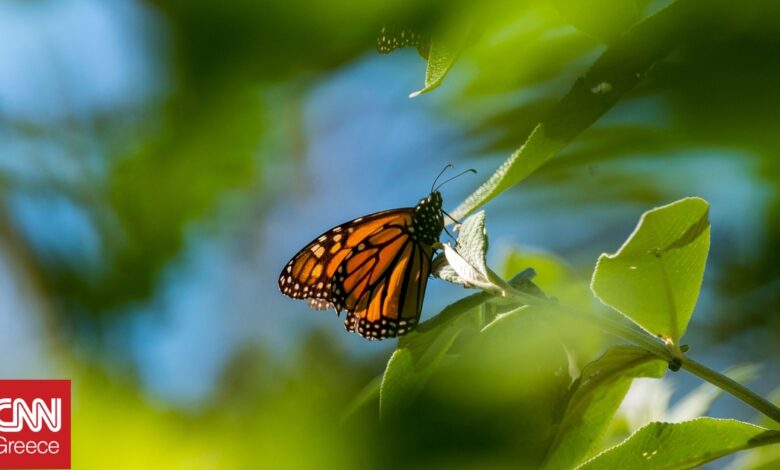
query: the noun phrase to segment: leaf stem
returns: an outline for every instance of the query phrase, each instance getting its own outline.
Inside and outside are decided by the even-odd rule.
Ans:
[[[685,355],[678,344],[677,321],[673,298],[670,298],[670,307],[673,313],[674,334],[675,338],[671,342],[663,341],[631,324],[619,317],[610,318],[607,314],[598,314],[559,304],[554,300],[527,293],[516,288],[511,284],[519,284],[524,279],[532,278],[534,274],[532,270],[521,273],[508,283],[487,267],[492,289],[485,290],[484,294],[507,298],[524,305],[533,305],[550,308],[558,312],[575,317],[586,317],[601,327],[603,331],[640,347],[669,363],[670,369],[676,371],[682,368],[732,395],[780,424],[780,408],[733,380],[693,360]],[[667,284],[667,294],[671,296],[671,292],[662,259],[661,262]]]
[[[645,349],[660,358],[668,362],[672,361],[674,357],[662,341],[637,328],[618,318],[609,318],[608,316],[585,311],[564,305],[558,305],[554,308],[569,315],[580,317],[586,317],[598,324],[607,333],[619,338],[630,342]]]
[[[686,356],[682,361],[682,368],[702,379],[718,387],[736,397],[776,422],[780,422],[780,409],[769,401],[730,378],[713,370],[698,362]]]
[[[739,399],[756,410],[775,421],[780,423],[780,408],[739,383],[720,373],[711,369],[683,354],[678,358],[658,339],[643,331],[618,319],[614,319],[607,316],[580,310],[564,305],[556,305],[555,309],[565,314],[580,317],[587,317],[599,325],[605,332],[643,348],[660,358],[668,362],[678,359],[682,368]]]

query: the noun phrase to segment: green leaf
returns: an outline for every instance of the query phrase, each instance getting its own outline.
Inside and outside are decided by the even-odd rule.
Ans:
[[[463,331],[468,329],[479,330],[483,324],[480,307],[494,297],[490,293],[481,292],[460,300],[448,306],[438,315],[429,320],[420,323],[417,328],[408,334],[399,338],[398,347],[389,361],[384,374],[380,391],[380,415],[385,417],[395,414],[405,406],[406,402],[414,398],[450,350],[453,344]],[[538,289],[529,279],[532,272],[524,271],[509,281],[509,285],[518,290]]]
[[[444,78],[462,52],[463,43],[459,42],[453,45],[442,41],[432,40],[429,51],[425,79],[425,83],[423,88],[410,94],[409,97],[414,98],[424,93],[428,93],[438,87],[442,82]]]
[[[477,313],[477,308],[489,299],[489,294],[483,292],[463,299],[447,307],[438,315],[432,319],[421,323],[415,330],[399,339],[398,347],[387,364],[380,391],[380,415],[384,418],[395,414],[404,407],[408,401],[414,398],[463,330],[470,327],[477,329],[480,323]]]
[[[522,307],[509,313],[502,315],[461,347],[459,355],[444,366],[431,380],[432,395],[454,401],[452,422],[467,424],[480,423],[485,434],[496,435],[496,429],[502,430],[496,438],[511,445],[517,468],[538,468],[555,433],[554,414],[565,404],[571,380],[566,349],[558,339],[557,330],[547,319],[549,312],[540,307]],[[467,417],[477,411],[481,417],[471,417],[465,421],[460,421],[460,413]],[[485,446],[492,446],[492,442],[483,441]]]
[[[686,198],[668,205],[654,209],[643,214],[635,230],[617,253],[612,255],[602,254],[599,259],[591,281],[591,289],[602,302],[614,308],[652,334],[670,338],[677,344],[685,331],[696,304],[701,285],[709,247],[710,225],[708,219],[709,204],[701,198]]]
[[[487,276],[488,272],[486,261],[486,254],[488,247],[488,239],[485,224],[485,212],[481,211],[466,219],[461,225],[457,241],[457,251],[462,256],[475,268],[481,273]]]
[[[396,349],[388,362],[382,381],[380,388],[380,416],[384,417],[388,414],[403,407],[403,403],[406,397],[416,394],[421,384],[417,376],[414,372],[412,354],[410,350],[404,348]]]
[[[598,307],[589,288],[589,279],[584,278],[571,267],[553,254],[521,247],[509,249],[499,272],[504,276],[530,266],[539,274],[532,279],[538,287],[536,292],[526,289],[526,292],[539,298],[546,298],[545,291],[555,296],[550,300],[584,312],[596,313],[594,307]],[[554,312],[548,319],[555,323],[557,330],[570,355],[572,368],[577,370],[571,374],[577,376],[588,361],[604,351],[605,336],[597,324],[583,315],[562,315],[553,307]]]
[[[545,468],[570,468],[578,464],[581,460],[604,433],[628,390],[633,379],[637,377],[661,377],[665,372],[667,364],[645,350],[631,346],[616,346],[607,351],[603,356],[585,366],[580,377],[572,387],[573,392],[553,442],[548,451]]]
[[[780,446],[773,446],[759,448],[745,453],[735,460],[733,467],[744,470],[770,470],[780,468]],[[780,430],[780,423],[779,423],[764,415],[760,415],[756,418],[759,424],[770,429]],[[776,405],[780,405],[780,389],[775,389],[770,395],[770,401]]]
[[[408,334],[399,338],[399,347],[415,347],[416,344],[420,343],[420,347],[426,347],[431,341],[431,335],[440,333],[442,329],[450,325],[458,319],[488,301],[492,297],[487,293],[481,292],[461,299],[445,308],[438,314],[428,320],[421,322],[418,327]]]
[[[639,430],[620,444],[601,453],[578,468],[583,470],[588,469],[610,469],[628,468],[632,470],[666,468],[691,468],[733,453],[738,451],[780,442],[780,431],[771,430],[739,421],[708,418],[701,418],[681,423],[651,423]]]
[[[424,87],[410,94],[409,98],[414,98],[422,94],[427,93],[439,87],[445,77],[464,50],[475,42],[478,34],[473,24],[465,24],[456,21],[445,34],[434,35],[431,39],[427,55],[427,64]]]
[[[543,124],[539,124],[534,130],[520,149],[515,152],[494,172],[492,176],[475,191],[453,211],[452,216],[456,219],[462,218],[509,188],[523,180],[551,158],[567,144],[563,141],[550,139],[545,132]]]
[[[448,250],[449,245],[445,244],[444,252],[437,255],[434,259],[432,263],[431,275],[447,282],[464,286],[464,287],[468,287],[467,281],[461,277],[453,266],[451,261],[448,259],[447,252],[452,249],[451,246]]]
[[[513,248],[508,252],[499,272],[503,275],[515,273],[524,268],[533,267],[538,274],[533,281],[546,291],[552,293],[561,303],[580,308],[588,308],[593,305],[591,292],[586,279],[581,277],[574,269],[561,259],[550,253],[524,248]]]
[[[444,280],[467,287],[476,287],[488,291],[500,292],[500,289],[491,282],[488,276],[479,270],[470,263],[457,251],[447,244],[445,244],[443,254],[446,259],[447,263],[434,273]]]
[[[679,0],[635,25],[601,55],[586,74],[575,82],[569,91],[542,122],[537,125],[520,149],[511,155],[496,171],[493,175],[452,212],[453,218],[460,219],[477,209],[502,192],[520,182],[546,162],[615,105],[623,95],[643,79],[654,64],[679,45],[679,38],[695,24],[701,11],[691,7],[692,1]]]
[[[478,314],[478,308],[484,301],[483,299],[478,305],[461,312],[457,315],[448,316],[443,319],[449,321],[440,321],[435,329],[416,331],[404,337],[404,341],[399,341],[399,345],[412,351],[415,362],[415,371],[421,378],[423,382],[427,379],[432,371],[437,367],[456,339],[464,329],[478,329],[481,325],[481,319]],[[465,305],[460,303],[454,304],[456,308],[464,308],[459,305]],[[446,309],[443,314],[455,311]]]
[[[466,219],[460,227],[455,249],[453,249],[448,245],[444,245],[444,251],[434,263],[433,274],[443,280],[468,287],[477,287],[485,290],[497,292],[501,289],[492,283],[486,261],[486,254],[488,247],[488,239],[485,227],[485,215],[484,210]]]
[[[501,328],[504,324],[511,323],[512,319],[517,315],[520,315],[524,313],[532,307],[528,305],[522,305],[507,312],[499,313],[490,321],[485,324],[485,325],[481,330],[482,333],[489,332],[495,328]]]

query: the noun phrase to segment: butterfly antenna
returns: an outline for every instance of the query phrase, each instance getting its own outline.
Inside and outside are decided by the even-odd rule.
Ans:
[[[433,189],[431,192],[437,191],[438,189],[447,183],[467,173],[472,173],[476,174],[477,173],[475,169],[468,169],[444,181]]]
[[[452,221],[455,223],[459,224],[463,223],[462,222],[456,219],[448,213],[442,209],[441,208],[441,212],[445,215]]]
[[[433,189],[436,185],[436,183],[443,173],[449,169],[454,167],[455,166],[451,164],[447,164],[440,172],[437,176],[433,183],[431,187],[431,191],[429,192],[433,193],[435,189]]]
[[[450,238],[452,240],[456,242],[457,242],[457,240],[447,229],[445,225],[444,229],[447,234]]]

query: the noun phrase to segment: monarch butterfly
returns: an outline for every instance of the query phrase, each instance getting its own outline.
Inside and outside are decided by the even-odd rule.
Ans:
[[[336,308],[337,314],[346,309],[345,328],[370,340],[379,340],[406,334],[416,328],[420,315],[432,260],[444,223],[443,199],[434,182],[430,193],[415,206],[383,211],[354,219],[330,229],[304,247],[286,264],[279,277],[278,284],[282,293],[296,299],[308,299],[309,306],[317,310]]]

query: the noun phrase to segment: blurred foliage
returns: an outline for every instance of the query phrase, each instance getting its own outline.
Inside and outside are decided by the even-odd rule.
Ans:
[[[780,315],[777,281],[779,275],[777,254],[780,200],[776,159],[778,115],[772,112],[780,98],[774,86],[780,76],[776,55],[766,53],[778,49],[780,7],[773,1],[753,0],[738,5],[728,2],[687,2],[683,29],[667,39],[674,44],[674,51],[664,60],[657,61],[638,86],[628,93],[612,113],[579,136],[575,142],[530,179],[525,187],[559,185],[565,182],[569,189],[560,190],[567,204],[643,203],[657,204],[685,194],[678,185],[664,184],[665,175],[648,181],[641,170],[625,172],[629,162],[663,158],[671,168],[695,151],[718,149],[735,150],[758,184],[769,188],[769,204],[761,218],[763,222],[753,256],[726,252],[716,268],[719,286],[728,300],[713,308],[718,321],[710,326],[720,340],[746,329],[770,328],[777,334]],[[588,58],[601,49],[594,36],[580,34],[544,2],[535,2],[528,9],[515,10],[516,14],[494,15],[481,44],[466,58],[476,72],[463,89],[464,97],[453,103],[453,107],[484,110],[484,118],[477,121],[472,131],[475,136],[492,136],[486,150],[491,153],[512,151],[530,134],[535,124],[549,115],[570,84],[588,68]],[[582,24],[608,18],[587,2],[592,17],[579,20]],[[650,42],[669,32],[658,30],[642,40]],[[706,175],[707,163],[703,158],[701,173]],[[733,315],[738,302],[740,315]],[[587,31],[586,25],[574,24]]]
[[[556,440],[579,374],[610,343],[584,319],[554,320],[537,308],[508,311],[479,294],[463,299],[401,341],[400,360],[423,371],[418,378],[401,369],[408,386],[393,397],[393,412],[379,421],[377,384],[383,361],[373,356],[350,361],[330,337],[313,335],[285,353],[250,347],[236,356],[205,407],[185,412],[141,393],[136,379],[124,375],[115,343],[95,352],[90,344],[76,344],[58,327],[83,321],[96,344],[118,315],[150,299],[157,291],[168,267],[181,253],[194,227],[207,233],[232,231],[239,208],[264,213],[292,191],[306,190],[301,173],[308,137],[302,128],[302,95],[321,79],[373,51],[381,24],[397,24],[440,37],[462,39],[456,58],[431,72],[442,113],[467,129],[464,139],[477,144],[472,156],[498,162],[522,145],[541,121],[552,125],[561,139],[540,164],[564,149],[505,198],[507,204],[491,206],[491,217],[516,220],[511,201],[533,188],[551,188],[544,204],[575,210],[636,204],[650,207],[687,192],[688,180],[668,182],[693,151],[703,153],[699,173],[706,176],[708,151],[731,151],[768,198],[761,212],[750,254],[729,250],[730,239],[714,230],[713,247],[719,251],[708,266],[717,288],[709,339],[720,342],[752,328],[770,332],[772,339],[744,351],[761,357],[776,352],[780,330],[780,231],[779,152],[780,4],[773,0],[677,0],[673,27],[631,29],[644,22],[664,26],[655,15],[672,1],[545,0],[317,2],[313,0],[279,2],[155,1],[142,2],[161,21],[163,33],[153,38],[161,75],[158,93],[143,104],[37,123],[0,113],[3,139],[38,142],[61,150],[64,171],[55,171],[31,157],[29,174],[0,166],[0,236],[26,263],[51,311],[53,343],[73,348],[60,356],[74,362],[74,468],[258,468],[362,468],[371,467],[536,468]],[[92,249],[61,254],[40,249],[14,217],[12,206],[21,196],[71,207],[96,234]],[[580,265],[569,266],[550,254],[520,248],[509,250],[500,273],[506,279],[531,266],[539,273],[533,282],[545,293],[582,310],[595,311]],[[748,468],[772,468],[778,446],[752,451],[743,463]],[[658,161],[664,172],[647,171],[646,161]],[[602,81],[616,71],[621,82]]]
[[[372,48],[380,24],[388,21],[407,22],[428,30],[440,6],[435,3],[412,8],[411,3],[378,1],[367,4],[327,3],[304,0],[291,3],[219,2],[205,0],[192,2],[161,2],[152,4],[164,18],[171,40],[170,65],[170,91],[162,101],[133,112],[138,116],[130,120],[123,115],[94,117],[105,130],[109,138],[95,137],[104,147],[108,171],[98,182],[88,175],[74,187],[62,187],[67,197],[87,211],[99,235],[100,265],[88,273],[77,263],[75,268],[43,254],[39,260],[47,287],[69,312],[100,314],[116,312],[126,303],[149,298],[163,269],[182,248],[187,227],[194,223],[212,225],[220,208],[220,200],[250,196],[272,198],[271,192],[263,190],[263,168],[278,158],[271,154],[258,154],[266,127],[294,106],[296,93],[319,74],[341,65]],[[284,94],[273,100],[263,99],[266,90]]]
[[[640,348],[631,346],[619,345],[611,348],[602,356],[586,366],[577,380],[571,387],[571,396],[556,432],[555,438],[547,450],[544,467],[553,469],[575,467],[590,451],[594,444],[600,441],[629,389],[633,379],[637,377],[660,377],[664,375],[667,364]]]
[[[397,402],[394,415],[383,412],[384,420],[381,435],[398,447],[407,449],[408,453],[395,454],[390,452],[381,456],[393,466],[427,466],[435,464],[463,468],[479,466],[534,468],[538,466],[554,433],[554,419],[566,395],[570,380],[566,350],[560,341],[556,341],[553,329],[539,315],[510,313],[490,328],[461,339],[428,378],[428,382],[414,399],[407,393],[406,400]]]
[[[343,392],[365,381],[365,371],[358,364],[344,362],[344,355],[316,333],[301,345],[295,356],[295,369],[281,370],[261,350],[245,351],[237,357],[223,379],[211,406],[189,413],[169,408],[165,404],[150,402],[135,391],[131,383],[117,382],[94,370],[76,370],[73,374],[73,468],[102,469],[109,465],[114,469],[169,468],[203,469],[212,468],[249,469],[272,465],[277,468],[365,468],[362,462],[372,458],[369,447],[374,444],[364,430],[372,423],[355,420],[339,425],[339,415],[350,397]],[[359,444],[345,438],[349,434],[369,438]]]
[[[524,271],[505,283],[485,263],[488,241],[484,212],[478,212],[462,222],[456,246],[459,253],[444,251],[449,267],[433,271],[454,284],[477,287],[484,291],[455,303],[399,341],[399,345],[388,362],[379,392],[381,417],[385,425],[398,421],[404,427],[420,417],[429,436],[436,432],[427,427],[439,420],[425,413],[447,405],[450,393],[455,399],[453,408],[442,414],[449,416],[450,438],[464,431],[470,438],[458,446],[459,456],[450,462],[450,449],[435,460],[469,466],[483,460],[481,455],[462,454],[467,442],[475,443],[481,452],[504,436],[511,436],[506,448],[520,453],[499,453],[500,458],[525,468],[572,468],[581,465],[604,469],[624,465],[641,468],[664,466],[690,468],[741,450],[780,443],[780,432],[738,421],[699,418],[718,394],[692,393],[680,414],[694,419],[677,423],[652,422],[618,444],[596,453],[635,377],[663,377],[667,368],[675,372],[684,368],[737,397],[778,421],[780,410],[725,377],[694,362],[684,355],[680,342],[698,298],[709,247],[709,203],[699,198],[688,198],[645,212],[633,232],[615,255],[600,256],[590,289],[603,301],[645,331],[617,324],[602,314],[576,309],[545,296]],[[578,320],[590,321],[621,340],[635,344],[615,346],[577,370],[575,361],[584,342],[565,343],[562,332],[577,326]],[[501,430],[489,444],[470,435],[475,428],[485,437],[487,428]],[[468,410],[475,406],[490,422],[470,421]],[[483,188],[502,184],[491,177]],[[529,389],[544,391],[541,396],[527,394]],[[459,419],[465,417],[469,424],[459,427]],[[588,330],[576,330],[575,335],[584,336]],[[502,312],[488,306],[502,306]],[[516,410],[520,419],[511,419]],[[563,271],[559,265],[552,273]]]
[[[472,137],[488,142],[485,153],[513,151],[552,110],[603,47],[665,2],[615,2],[615,9],[572,1],[481,2],[479,7],[465,3],[372,2],[364,5],[332,4],[299,0],[292,3],[261,5],[251,2],[153,2],[164,21],[172,46],[160,49],[170,64],[169,91],[163,100],[123,115],[100,115],[83,125],[59,123],[46,127],[24,122],[11,123],[16,132],[73,141],[74,132],[89,131],[107,155],[104,176],[86,174],[79,183],[54,185],[70,201],[87,211],[100,239],[100,264],[88,272],[26,247],[53,296],[67,306],[91,314],[115,312],[128,302],[149,297],[164,266],[181,250],[187,226],[195,222],[213,223],[221,197],[247,195],[270,204],[278,194],[264,187],[263,168],[274,163],[274,154],[259,152],[269,122],[296,112],[295,95],[320,75],[373,48],[379,24],[406,24],[422,31],[451,31],[464,24],[477,24],[481,35],[465,50],[455,70],[468,70],[467,80],[453,83],[447,108],[471,127]],[[697,28],[664,39],[674,44],[674,53],[656,63],[614,111],[654,103],[664,112],[597,123],[530,180],[529,187],[567,182],[570,187],[583,189],[578,203],[601,203],[615,200],[654,203],[668,200],[668,189],[656,182],[625,177],[625,167],[608,163],[616,158],[634,159],[663,153],[664,158],[684,157],[684,150],[719,147],[745,151],[744,159],[756,159],[755,177],[776,188],[776,122],[774,85],[780,65],[768,51],[777,49],[776,2],[751,0],[744,4],[688,2],[684,22]],[[777,263],[775,258],[780,201],[773,190],[756,252],[771,256],[723,256],[717,281],[730,299],[753,298],[740,316],[729,315],[732,303],[721,302],[721,318],[712,328],[723,334],[755,325],[777,330]],[[26,188],[9,174],[2,178],[6,192]],[[596,177],[582,178],[582,168],[599,168]],[[303,143],[294,146],[293,157],[300,160]],[[263,97],[266,89],[280,96],[270,101]],[[662,31],[640,40],[651,44]]]

